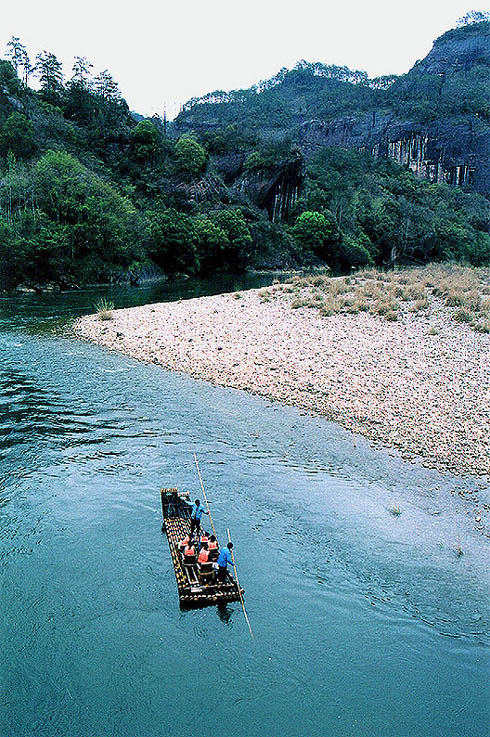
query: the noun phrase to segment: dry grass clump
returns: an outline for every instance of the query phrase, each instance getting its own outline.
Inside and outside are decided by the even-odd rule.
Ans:
[[[327,317],[335,314],[339,314],[342,309],[342,304],[340,300],[334,295],[329,295],[324,301],[320,311],[322,315]]]
[[[324,275],[305,277],[291,277],[290,285],[284,288],[295,293],[295,298],[291,303],[294,308],[305,307],[317,307],[323,315],[369,313],[389,321],[395,321],[405,314],[432,314],[433,309],[440,310],[444,306],[448,308],[449,314],[456,322],[464,323],[481,332],[487,332],[490,325],[490,270],[449,264],[430,264],[424,267],[409,268],[399,271],[384,272],[373,269],[363,269],[350,276],[337,278]]]
[[[453,319],[458,322],[467,323],[472,323],[474,319],[474,313],[469,310],[463,307],[461,307],[453,313]]]
[[[390,310],[385,314],[385,318],[386,320],[391,322],[399,320],[398,319],[398,312],[394,310]]]
[[[97,314],[98,319],[102,321],[108,321],[113,319],[114,302],[105,298],[101,298],[96,302],[95,307]]]
[[[474,329],[478,332],[487,334],[490,333],[490,319],[485,319],[474,323]]]
[[[410,308],[409,308],[411,312],[418,312],[429,308],[429,301],[427,296],[423,296],[411,304]]]

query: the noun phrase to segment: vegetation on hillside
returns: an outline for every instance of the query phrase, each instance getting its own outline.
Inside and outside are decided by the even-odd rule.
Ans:
[[[347,114],[355,116],[383,107],[420,120],[471,113],[482,126],[490,121],[490,66],[484,62],[446,76],[427,73],[419,63],[405,76],[370,79],[363,71],[303,61],[246,91],[216,92],[189,102],[173,124],[159,118],[143,119],[131,112],[107,69],[95,75],[86,57],[75,57],[71,78],[67,79],[54,53],[43,51],[33,63],[20,39],[12,38],[7,47],[8,60],[0,60],[0,287],[53,282],[61,286],[134,277],[150,264],[168,274],[204,275],[253,267],[329,266],[333,268],[390,263],[424,263],[430,260],[461,260],[477,265],[490,263],[489,200],[474,193],[419,181],[405,168],[354,150],[323,149],[306,164],[302,159],[297,136],[302,121],[313,117],[327,119]],[[278,216],[267,193],[283,190],[290,170],[299,178],[289,206]],[[449,34],[489,33],[489,18],[475,15]],[[28,86],[36,76],[37,90]]]

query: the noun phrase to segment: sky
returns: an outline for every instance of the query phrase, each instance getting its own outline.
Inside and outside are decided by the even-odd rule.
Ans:
[[[146,115],[166,113],[171,119],[187,99],[215,90],[243,88],[274,75],[283,66],[291,67],[300,59],[342,65],[367,71],[370,76],[403,73],[429,52],[434,39],[450,28],[470,9],[488,11],[488,3],[471,0],[414,0],[402,3],[395,0],[343,1],[315,0],[253,0],[161,1],[149,0],[87,0],[75,3],[71,0],[25,0],[19,4],[4,1],[1,14],[0,49],[4,57],[7,40],[17,35],[27,47],[31,60],[41,50],[53,52],[63,64],[66,77],[70,78],[74,55],[85,56],[93,63],[95,73],[108,69],[116,80],[131,109]]]

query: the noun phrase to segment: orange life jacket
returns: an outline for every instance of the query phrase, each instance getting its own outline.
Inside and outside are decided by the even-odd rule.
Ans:
[[[195,556],[195,550],[194,546],[190,547],[189,548],[188,544],[184,551],[184,556]]]
[[[208,542],[208,538],[207,535],[203,535],[202,537],[201,535],[200,541],[201,539],[201,543]]]
[[[208,551],[203,548],[200,552],[198,558],[198,562],[201,563],[207,563],[209,555]]]
[[[212,541],[208,543],[208,548],[211,549],[209,550],[218,548],[218,544],[217,541]]]
[[[189,534],[180,542],[179,546],[182,547],[188,546],[189,543],[191,539]]]

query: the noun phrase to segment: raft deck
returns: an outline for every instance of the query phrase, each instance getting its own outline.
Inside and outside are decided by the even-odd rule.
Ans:
[[[179,597],[181,606],[186,608],[207,606],[223,602],[235,601],[240,599],[240,593],[235,580],[228,571],[224,582],[218,582],[214,576],[206,582],[200,579],[198,565],[184,565],[179,548],[179,544],[189,531],[191,508],[189,504],[189,492],[180,492],[175,488],[165,488],[161,490],[161,498],[163,521],[162,530],[166,533],[176,577]]]

